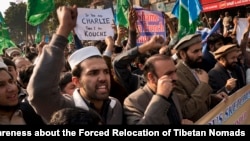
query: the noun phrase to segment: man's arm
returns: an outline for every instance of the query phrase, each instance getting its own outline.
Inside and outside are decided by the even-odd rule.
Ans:
[[[56,111],[65,106],[68,100],[63,97],[60,93],[58,86],[60,73],[64,65],[64,50],[68,43],[67,38],[71,30],[75,27],[76,23],[77,11],[76,7],[71,8],[63,6],[57,9],[57,13],[59,22],[59,26],[57,31],[53,36],[51,41],[48,45],[44,47],[41,55],[35,67],[32,75],[28,84],[27,89],[29,95],[28,99],[30,103],[37,113],[44,119],[48,122],[52,114]]]

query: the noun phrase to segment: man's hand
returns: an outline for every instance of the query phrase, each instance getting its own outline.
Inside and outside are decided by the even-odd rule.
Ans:
[[[64,6],[60,6],[57,10],[57,15],[59,22],[59,26],[57,30],[56,34],[63,36],[67,38],[72,29],[76,26],[77,12],[77,8],[75,4],[73,7]]]
[[[222,100],[223,99],[227,100],[228,99],[228,95],[224,92],[219,92],[221,93],[216,94],[216,97]]]

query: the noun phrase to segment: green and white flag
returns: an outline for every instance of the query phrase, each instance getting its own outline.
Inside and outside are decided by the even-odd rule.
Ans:
[[[15,47],[16,46],[14,42],[12,41],[11,40],[9,34],[9,29],[6,24],[3,17],[1,11],[0,13],[0,55],[4,54],[3,53],[3,49],[11,47]]]
[[[128,19],[128,14],[129,10],[130,2],[129,0],[117,0],[116,9],[116,23],[118,26],[122,26],[128,28],[129,24]]]
[[[47,19],[47,18],[50,14],[55,8],[54,0],[28,0],[27,3],[26,20],[30,25],[36,26],[42,23],[43,21]]]
[[[9,29],[6,24],[3,17],[1,11],[0,14],[0,36],[1,38],[10,39],[9,33]]]
[[[179,39],[185,36],[185,35],[192,34],[196,32],[198,25],[199,17],[201,10],[202,12],[202,7],[199,0],[176,0],[176,2],[172,11],[172,15],[173,13],[178,19],[178,39]]]

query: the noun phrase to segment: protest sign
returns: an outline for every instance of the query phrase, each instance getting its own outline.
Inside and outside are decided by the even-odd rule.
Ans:
[[[235,125],[242,124],[250,124],[250,98],[250,85],[248,85],[240,89],[233,94],[229,96],[227,100],[224,100],[217,105],[194,124],[218,125],[225,124],[231,124]]]
[[[113,13],[111,8],[105,9],[94,9],[82,8],[78,8],[78,12],[77,23],[75,30],[75,31],[78,36],[80,40],[104,40],[106,36],[110,36],[113,37],[114,35],[114,31],[112,28],[112,23],[114,19]]]
[[[150,39],[153,35],[161,35],[165,40],[166,38],[165,22],[164,18],[163,13],[158,11],[152,11],[141,9],[136,9],[137,14],[138,18],[137,23],[139,34],[138,38],[137,39],[137,46],[138,46],[144,43]]]

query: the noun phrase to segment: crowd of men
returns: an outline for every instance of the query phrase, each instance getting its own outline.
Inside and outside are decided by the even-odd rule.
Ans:
[[[169,41],[165,40],[162,36],[155,35],[140,46],[136,46],[137,30],[136,24],[137,16],[134,9],[130,9],[128,17],[129,21],[129,27],[127,31],[118,26],[114,26],[117,36],[113,37],[107,36],[104,41],[94,42],[89,45],[82,44],[74,33],[75,44],[73,49],[67,38],[76,25],[77,11],[77,6],[61,6],[56,10],[59,23],[58,27],[48,44],[43,41],[39,44],[29,48],[29,53],[22,55],[22,51],[18,47],[8,48],[0,61],[0,124],[11,125],[29,125],[33,124],[52,125],[66,125],[71,124],[84,125],[88,124],[95,125],[134,125],[138,124],[151,125],[160,125],[167,124],[172,125],[193,124],[207,113],[222,100],[248,84],[247,78],[249,77],[248,70],[250,61],[248,40],[250,25],[249,23],[239,45],[235,40],[235,33],[227,34],[213,33],[206,41],[206,51],[202,51],[204,47],[201,34],[197,33],[187,35],[173,43],[177,33],[174,22],[165,14],[165,18]],[[237,27],[237,16],[234,22]],[[250,23],[250,17],[247,22]]]

